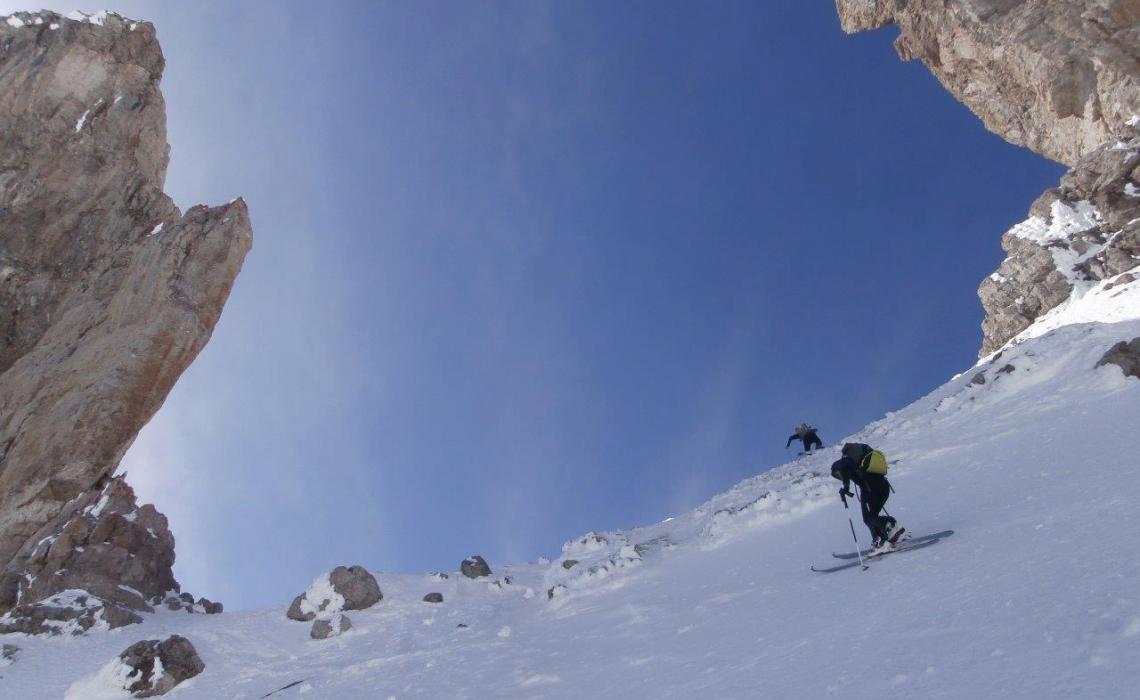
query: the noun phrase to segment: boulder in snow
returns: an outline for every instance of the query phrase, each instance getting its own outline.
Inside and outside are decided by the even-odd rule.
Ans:
[[[205,598],[200,598],[197,604],[201,606],[206,614],[219,614],[223,612],[223,604],[220,602],[213,602]]]
[[[317,578],[306,592],[295,598],[287,613],[288,618],[299,621],[309,621],[318,617],[327,618],[343,610],[358,610],[368,608],[381,600],[383,596],[375,577],[362,566],[355,565],[347,567],[341,566]]]
[[[1140,379],[1140,337],[1127,341],[1121,341],[1108,350],[1097,363],[1096,367],[1111,364],[1118,366],[1123,372],[1125,376],[1130,376]]]
[[[5,643],[0,648],[0,667],[6,666],[12,664],[20,651],[20,647],[16,645]]]
[[[464,560],[461,564],[461,573],[465,576],[472,579],[491,575],[492,571],[484,559],[479,555],[474,555]]]
[[[578,560],[574,559],[566,559],[561,564],[562,568],[568,570],[572,568],[578,564]]]
[[[315,640],[324,639],[337,636],[346,632],[352,628],[351,622],[347,616],[342,614],[338,614],[331,619],[319,619],[314,622],[310,632],[310,637]]]
[[[442,603],[444,599],[442,594],[438,592],[430,592],[423,597],[423,602],[432,603]]]
[[[120,654],[119,661],[130,672],[125,675],[123,687],[135,697],[142,698],[165,694],[180,683],[201,673],[206,668],[190,641],[178,635],[173,635],[163,641],[146,640],[135,643]]]

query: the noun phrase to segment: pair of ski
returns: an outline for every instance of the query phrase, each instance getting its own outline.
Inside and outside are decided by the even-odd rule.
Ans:
[[[854,560],[834,566],[823,568],[811,567],[812,571],[819,573],[831,573],[860,566],[860,555],[862,555],[862,563],[865,570],[870,562],[891,555],[925,548],[936,544],[943,539],[955,533],[951,529],[906,540],[892,549],[876,553],[873,549],[862,550],[858,553],[852,552],[839,554],[833,552],[833,557],[843,560]]]

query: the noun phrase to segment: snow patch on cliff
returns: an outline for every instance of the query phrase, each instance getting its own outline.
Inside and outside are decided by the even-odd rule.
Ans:
[[[1032,241],[1044,247],[1051,243],[1065,240],[1074,235],[1094,229],[1101,224],[1101,216],[1092,203],[1088,201],[1080,201],[1074,205],[1059,200],[1052,202],[1049,220],[1037,216],[1033,216],[1010,229],[1009,234]]]

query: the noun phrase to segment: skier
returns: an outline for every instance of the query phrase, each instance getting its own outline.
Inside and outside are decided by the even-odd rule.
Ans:
[[[803,453],[810,453],[813,447],[818,448],[822,448],[823,444],[816,432],[816,428],[810,426],[805,423],[802,423],[795,428],[795,432],[788,438],[785,450],[789,447],[792,441],[797,439],[802,441],[804,446]]]
[[[831,475],[844,483],[840,491],[841,497],[854,496],[848,488],[853,481],[858,487],[864,522],[871,532],[873,547],[877,550],[889,550],[907,535],[905,528],[901,527],[893,517],[880,515],[892,489],[886,475],[888,468],[885,456],[868,445],[860,443],[846,443],[842,449],[843,456],[831,466]]]

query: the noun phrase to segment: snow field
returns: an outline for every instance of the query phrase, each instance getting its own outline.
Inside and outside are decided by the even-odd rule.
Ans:
[[[588,534],[570,541],[554,561],[494,568],[491,579],[376,573],[385,599],[369,610],[349,612],[354,629],[332,640],[310,641],[309,625],[285,619],[286,602],[272,610],[210,616],[159,611],[141,625],[77,638],[3,638],[24,648],[16,662],[0,671],[0,696],[24,698],[115,698],[113,658],[134,641],[179,633],[193,641],[207,671],[172,692],[174,699],[256,698],[293,683],[271,698],[954,698],[1122,698],[1131,696],[1140,677],[1140,564],[1136,542],[1139,496],[1137,436],[1140,383],[1113,366],[1093,367],[1114,342],[1140,336],[1135,284],[1090,292],[1044,322],[1053,327],[1029,334],[907,407],[852,435],[887,452],[896,490],[887,507],[916,536],[950,528],[955,534],[934,546],[833,574],[812,574],[809,564],[831,565],[830,552],[853,549],[847,519],[828,471],[836,446],[747,480],[693,510],[645,528]],[[426,592],[442,592],[443,604],[421,603]],[[1091,315],[1114,322],[1080,322]],[[867,530],[855,519],[863,546]],[[985,385],[971,381],[984,371]]]

